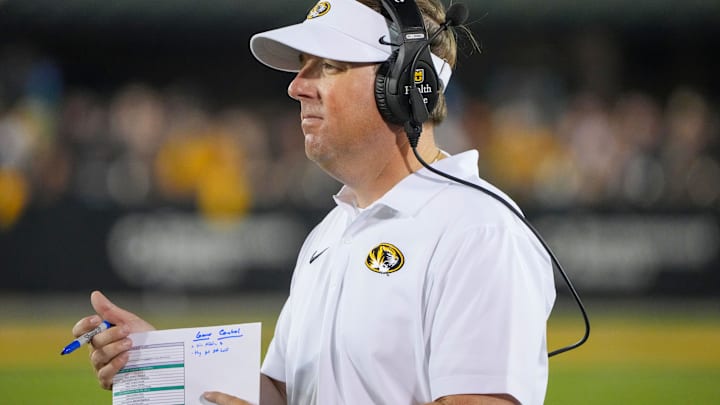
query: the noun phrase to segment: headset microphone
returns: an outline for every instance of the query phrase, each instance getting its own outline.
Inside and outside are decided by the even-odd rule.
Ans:
[[[469,11],[465,5],[461,3],[455,3],[450,6],[446,12],[446,22],[442,25],[451,26],[457,26],[463,24],[467,19],[469,15]]]

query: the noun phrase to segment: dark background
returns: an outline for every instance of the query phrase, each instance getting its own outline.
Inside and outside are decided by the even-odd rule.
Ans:
[[[240,1],[0,1],[0,174],[0,253],[1,291],[71,291],[98,288],[213,292],[231,290],[286,290],[301,239],[331,206],[338,185],[305,162],[294,102],[284,94],[292,75],[269,70],[253,59],[247,46],[252,33],[301,20],[312,4],[294,1],[248,3]],[[468,42],[461,43],[460,59],[448,93],[451,119],[438,130],[448,138],[446,149],[454,153],[471,146],[481,151],[481,176],[500,186],[518,201],[558,253],[582,293],[606,296],[716,296],[720,289],[720,232],[719,95],[720,3],[707,1],[568,2],[469,2],[469,26],[482,50],[473,53]],[[251,196],[249,205],[234,204],[241,197],[219,194],[220,213],[204,208],[200,184],[170,193],[157,173],[162,149],[175,138],[200,140],[194,151],[218,148],[208,130],[239,110],[242,124],[220,131],[245,152],[228,160],[249,185],[239,194]],[[153,124],[143,124],[145,103],[163,111],[157,142],[148,146],[136,137]],[[260,124],[264,147],[250,146],[245,129]],[[184,168],[181,156],[170,168]],[[187,118],[200,114],[199,124]],[[112,190],[118,180],[123,191]]]

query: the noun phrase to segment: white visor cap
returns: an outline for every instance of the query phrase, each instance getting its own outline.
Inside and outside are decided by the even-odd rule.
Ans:
[[[380,39],[390,42],[389,23],[382,15],[355,0],[321,0],[312,8],[304,22],[256,34],[250,40],[251,52],[258,61],[274,69],[290,72],[297,72],[301,69],[300,54],[306,54],[337,61],[365,63],[369,62],[378,63],[386,61],[392,53],[391,45],[381,44]],[[441,88],[444,92],[451,77],[451,67],[446,61],[431,53],[433,64],[442,83]]]

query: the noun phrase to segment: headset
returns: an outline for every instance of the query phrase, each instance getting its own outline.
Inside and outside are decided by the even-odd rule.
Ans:
[[[503,198],[489,189],[456,177],[432,167],[418,154],[417,147],[423,124],[429,117],[429,113],[436,107],[442,88],[430,54],[430,44],[441,33],[450,27],[464,23],[468,16],[468,10],[463,4],[457,3],[451,5],[446,12],[446,19],[432,35],[428,35],[421,12],[414,0],[380,0],[384,9],[390,17],[392,24],[390,28],[390,42],[380,39],[381,43],[392,46],[392,54],[378,69],[375,84],[375,98],[378,109],[385,120],[390,123],[404,126],[411,147],[418,161],[431,172],[484,193],[501,203],[520,219],[535,236],[550,257],[554,266],[562,277],[577,305],[584,321],[585,331],[583,336],[579,341],[548,353],[549,357],[577,348],[588,340],[590,332],[590,325],[587,313],[578,293],[552,250],[531,223],[526,219],[524,215]]]
[[[390,31],[391,37],[389,42],[382,42],[392,45],[394,49],[391,55],[378,69],[375,84],[375,97],[378,108],[384,119],[391,123],[403,125],[408,122],[415,122],[421,124],[428,119],[429,113],[437,104],[440,92],[437,74],[431,59],[428,36],[421,13],[413,0],[408,1],[382,0],[382,4],[394,23]],[[418,87],[422,87],[422,93]]]

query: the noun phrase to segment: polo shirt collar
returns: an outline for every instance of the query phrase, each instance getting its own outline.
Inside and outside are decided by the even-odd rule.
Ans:
[[[429,171],[425,167],[407,176],[379,199],[370,205],[366,210],[370,212],[375,212],[386,207],[394,210],[397,214],[407,216],[414,216],[427,202],[433,196],[440,192],[452,181]],[[478,159],[479,155],[476,150],[470,150],[433,163],[434,168],[462,179],[478,178]],[[359,214],[354,193],[344,185],[339,193],[333,197],[337,205],[353,218]]]

